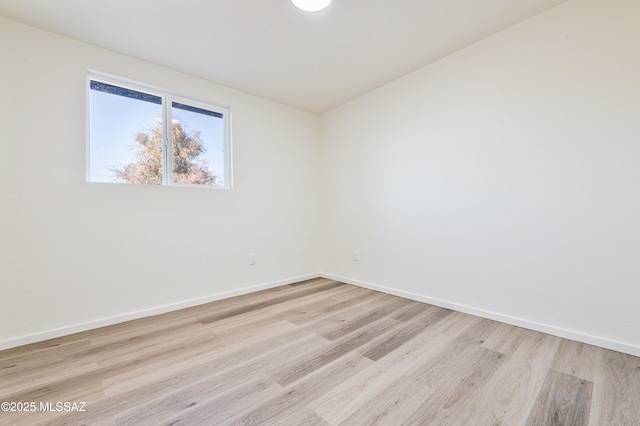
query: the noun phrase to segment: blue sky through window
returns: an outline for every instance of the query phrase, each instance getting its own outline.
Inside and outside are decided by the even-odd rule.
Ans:
[[[162,116],[162,106],[157,104],[95,90],[91,90],[90,99],[90,135],[91,139],[90,154],[90,181],[97,182],[115,182],[114,175],[109,169],[115,167],[120,167],[135,160],[135,153],[136,145],[135,136],[138,132],[150,130],[157,125]]]
[[[224,131],[222,115],[217,113],[213,115],[202,113],[207,110],[199,110],[195,108],[190,111],[184,109],[172,108],[172,120],[181,122],[187,134],[191,133],[198,130],[205,149],[204,157],[206,158],[209,168],[217,177],[216,182],[219,184],[224,184]]]

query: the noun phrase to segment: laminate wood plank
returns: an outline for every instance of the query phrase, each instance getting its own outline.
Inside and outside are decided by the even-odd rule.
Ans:
[[[312,321],[302,324],[302,326],[314,333],[324,337],[328,334],[340,329],[345,324],[347,324],[366,314],[370,309],[374,309],[379,306],[386,303],[383,295],[376,295],[365,304],[355,304],[352,306],[337,312],[334,312],[327,316],[322,316]]]
[[[451,418],[453,424],[468,425],[474,424],[481,425],[515,425],[524,422],[534,405],[562,338],[517,328],[522,337],[509,334],[513,340],[521,343],[512,355],[507,357],[505,361],[486,382],[484,386],[485,391],[478,392],[466,403],[466,409],[462,410]]]
[[[256,424],[269,421],[278,417],[295,416],[298,407],[306,405],[349,377],[355,374],[370,365],[374,362],[351,351],[335,361],[322,367],[292,386],[287,387],[282,393],[264,403],[247,414],[230,423],[236,425]]]
[[[288,367],[276,374],[276,381],[284,386],[288,385],[303,378],[307,375],[353,351],[364,344],[390,329],[398,322],[387,318],[383,318],[334,342],[319,353],[301,362]]]
[[[348,418],[339,424],[346,426],[351,425],[380,425],[397,426],[405,423],[417,406],[419,406],[433,394],[434,390],[406,377],[402,377],[394,382],[393,382],[380,393],[363,405]]]
[[[135,425],[143,424],[164,425],[218,425],[223,424],[233,418],[244,414],[263,401],[266,397],[280,392],[282,388],[272,378],[258,374],[243,382],[228,385],[223,389],[211,386],[211,383],[203,383],[199,386],[189,388],[185,392],[174,394],[170,400],[165,399],[151,407],[137,407],[115,416],[116,423]],[[240,400],[243,404],[237,404]]]
[[[225,299],[154,316],[130,321],[94,330],[91,335],[91,342],[96,345],[109,344],[135,336],[141,336],[147,332],[160,332],[164,329],[171,329],[177,326],[199,322],[203,317],[207,317],[220,312],[224,312],[244,306],[248,303],[254,303],[273,300],[284,295],[291,296],[305,289],[303,287],[297,288],[288,285],[275,288],[263,290],[253,293]],[[331,281],[327,280],[320,280],[316,283],[307,285],[309,289],[313,288]]]
[[[317,278],[301,282],[267,289],[249,293],[208,303],[204,305],[195,306],[187,309],[187,313],[191,317],[195,315],[199,318],[204,315],[209,315],[213,312],[220,311],[224,311],[260,302],[269,301],[282,296],[287,295],[287,296],[296,294],[301,291],[310,294],[309,290],[320,287],[324,287],[328,284],[336,284],[336,280],[321,278]]]
[[[314,307],[313,311],[314,311],[313,315],[287,317],[287,320],[298,325],[304,325],[319,318],[322,318],[332,314],[364,304],[367,304],[375,298],[379,296],[379,293],[370,290],[362,289],[356,289],[360,291],[353,291],[343,297],[339,298],[333,297],[328,300],[331,302],[324,307]]]
[[[327,278],[323,278],[319,277],[320,278],[312,278],[294,283],[288,284],[288,286],[293,287],[307,287],[310,285],[317,284],[321,284],[329,282],[336,281],[335,280]]]
[[[34,400],[36,397],[41,399],[73,389],[77,386],[77,382],[81,383],[85,380],[90,383],[94,383],[96,378],[102,373],[108,374],[120,368],[130,368],[142,360],[133,361],[130,353],[128,357],[120,362],[106,368],[100,368],[94,358],[89,356],[83,359],[82,364],[71,364],[66,370],[62,371],[58,368],[45,370],[43,375],[38,376],[34,379],[28,375],[24,375],[24,381],[11,384],[4,381],[2,392],[8,397],[14,400]],[[152,356],[167,356],[165,353],[155,351]],[[174,348],[174,352],[180,352],[184,349],[182,347]]]
[[[238,339],[231,339],[223,344],[208,348],[194,359],[190,356],[168,360],[163,360],[159,363],[148,364],[134,371],[127,371],[119,375],[113,375],[102,380],[107,394],[117,394],[127,390],[135,389],[147,380],[154,381],[181,374],[186,370],[205,369],[210,365],[214,365],[216,369],[223,370],[246,362],[255,360],[275,350],[286,348],[293,343],[299,345],[299,349],[306,350],[307,346],[303,345],[301,338],[310,337],[314,340],[325,342],[325,340],[315,335],[309,336],[308,332],[284,321],[269,330],[264,329],[257,333],[252,333],[252,339],[245,339],[244,336]]]
[[[494,332],[486,338],[482,346],[484,348],[503,353],[507,355],[511,355],[518,349],[521,344],[523,339],[527,336],[526,330],[519,327],[506,324],[500,324]]]
[[[105,393],[113,394],[132,389],[139,385],[140,377],[150,378],[155,380],[177,374],[189,366],[200,365],[215,362],[218,369],[224,369],[244,361],[254,358],[288,343],[295,341],[307,335],[305,331],[297,328],[289,323],[283,322],[283,326],[278,329],[274,329],[271,333],[264,333],[255,339],[246,340],[239,344],[233,344],[219,348],[209,345],[195,345],[197,349],[183,348],[182,354],[177,352],[170,357],[162,357],[156,362],[142,364],[138,366],[114,372],[107,377],[102,377],[102,382],[105,388]]]
[[[375,363],[351,377],[309,404],[310,408],[331,424],[341,423],[369,401],[386,390],[388,386],[402,376],[409,375],[419,369],[424,359],[429,357],[430,352],[436,351],[442,346],[451,341],[453,338],[442,334],[434,336],[427,332],[423,333],[391,353],[386,357]]]
[[[45,375],[51,374],[51,369],[62,366],[68,358],[73,357],[81,359],[82,357],[75,355],[79,352],[86,352],[86,348],[90,348],[89,340],[87,339],[78,342],[56,347],[55,355],[51,357],[51,352],[43,351],[36,351],[32,354],[22,354],[6,358],[0,361],[0,381],[6,389],[13,383],[22,381],[43,371]]]
[[[203,328],[197,324],[179,329],[182,334],[175,336],[163,336],[157,335],[152,337],[148,335],[146,339],[139,339],[131,338],[119,344],[84,347],[71,353],[64,352],[40,360],[35,364],[31,361],[27,361],[25,369],[21,374],[15,374],[11,377],[4,377],[3,386],[7,392],[13,392],[24,391],[30,387],[53,382],[68,375],[72,372],[76,375],[95,371],[97,366],[105,367],[117,364],[120,360],[127,364],[131,363],[131,353],[134,352],[138,358],[152,359],[156,355],[174,348],[182,342],[202,336],[206,340],[210,339],[213,335],[197,334]]]
[[[310,335],[290,343],[245,362],[240,362],[228,369],[222,369],[214,362],[210,362],[200,365],[187,365],[173,374],[162,378],[153,378],[135,382],[136,386],[125,392],[118,392],[103,398],[91,405],[91,412],[84,414],[70,414],[60,422],[53,425],[76,424],[92,424],[101,418],[115,416],[119,413],[127,412],[131,413],[134,409],[152,412],[162,409],[166,403],[171,407],[175,400],[179,400],[179,396],[192,391],[196,396],[202,386],[213,392],[218,392],[250,380],[256,376],[266,374],[270,377],[269,371],[280,367],[289,360],[295,360],[325,345],[327,341],[318,336]]]
[[[59,349],[67,345],[82,344],[88,342],[88,337],[94,330],[88,332],[78,333],[66,336],[55,338],[7,349],[0,351],[0,360],[21,356],[37,357],[42,352],[55,352]]]
[[[144,338],[139,339],[131,338],[124,342],[119,342],[111,344],[106,344],[94,345],[91,349],[84,352],[94,357],[100,366],[108,366],[121,360],[131,359],[132,353],[135,353],[136,358],[151,359],[155,354],[172,350],[178,347],[190,346],[194,342],[200,343],[207,342],[207,344],[219,343],[219,337],[202,326],[198,323],[191,323],[175,329],[170,332],[166,331],[153,336],[146,334]]]
[[[63,345],[51,346],[47,348],[30,352],[17,353],[14,350],[14,355],[9,357],[0,358],[0,381],[16,371],[24,371],[26,365],[31,369],[35,367],[44,367],[72,355],[91,346],[89,338],[85,338],[80,340],[69,342]],[[52,352],[56,355],[51,356]],[[23,346],[23,352],[25,347]]]
[[[203,326],[206,329],[220,340],[219,344],[225,346],[232,345],[245,340],[250,340],[266,332],[283,328],[294,330],[294,325],[284,319],[275,318],[265,318],[264,321],[254,320],[243,322],[244,321],[227,323],[224,325],[219,325],[215,323]]]
[[[324,291],[345,285],[337,282],[330,282],[310,289],[303,289],[295,293],[281,296],[261,302],[251,303],[235,308],[226,310],[216,314],[204,317],[199,321],[203,324],[209,324],[227,318],[243,314],[244,313],[257,310],[274,305],[297,299],[303,296]]]
[[[342,300],[347,295],[353,292],[353,288],[343,286],[317,294],[313,294],[290,301],[225,319],[207,325],[206,327],[220,337],[224,337],[237,333],[239,330],[263,326],[269,322],[274,323],[282,320],[286,320],[297,325],[307,324],[319,318],[326,318],[322,311],[329,308],[332,312],[339,312],[344,309],[352,308],[362,302],[343,304]],[[362,304],[369,298],[363,297]]]
[[[318,333],[329,340],[335,340],[345,336],[357,330],[366,326],[371,323],[391,314],[406,305],[407,301],[405,300],[395,300],[391,302],[387,301],[385,297],[381,298],[382,302],[379,306],[373,309],[369,308],[363,314],[343,323],[341,327],[325,333]]]
[[[526,426],[537,426],[541,425],[558,426],[586,426],[588,422],[592,392],[592,382],[553,370],[549,370],[547,377],[533,409],[526,422]]]
[[[434,386],[428,385],[435,391],[431,397],[427,398],[425,402],[415,410],[407,420],[407,424],[452,424],[452,418],[467,407],[468,402],[479,392],[483,392],[487,389],[482,386],[500,366],[505,361],[506,355],[478,347],[472,347],[473,351],[465,357],[464,362],[457,365],[455,369],[449,370]]]
[[[215,337],[202,340],[188,348],[184,345],[178,345],[160,352],[156,351],[150,356],[139,358],[135,353],[125,359],[121,359],[116,362],[101,366],[96,363],[95,368],[83,369],[78,373],[71,375],[65,375],[61,378],[54,374],[52,378],[48,378],[40,383],[28,383],[18,389],[12,389],[8,397],[16,401],[48,401],[56,395],[79,387],[81,383],[100,383],[104,378],[116,376],[125,372],[136,371],[141,368],[152,369],[147,365],[153,365],[175,359],[204,352]]]
[[[454,311],[453,314],[448,317],[443,321],[439,323],[437,327],[434,330],[435,332],[444,334],[450,336],[458,337],[463,330],[478,320],[478,317],[463,313]]]
[[[15,399],[12,397],[1,397],[0,401],[10,401],[35,402],[38,407],[40,403],[63,401],[78,402],[86,402],[86,407],[90,407],[93,402],[103,394],[102,389],[99,383],[86,383],[82,386],[69,384],[65,387],[59,387],[53,397],[44,397],[42,398],[36,397],[32,399]],[[57,412],[38,411],[34,412],[28,412],[10,413],[10,421],[5,424],[28,425],[30,426],[38,423],[49,425],[56,419],[61,418],[64,413]],[[4,413],[0,413],[0,424],[4,424]]]
[[[321,278],[317,278],[302,282],[266,289],[216,301],[203,305],[188,308],[188,313],[192,318],[194,313],[201,315],[211,314],[213,308],[217,311],[224,311],[260,302],[269,301],[284,295],[294,295],[301,291],[310,294],[309,290],[316,288],[324,287],[328,284],[336,284],[336,280]]]
[[[190,386],[177,390],[170,390],[164,395],[147,403],[139,404],[114,416],[118,424],[159,424],[163,423],[180,424],[182,420],[188,418],[194,424],[201,424],[206,418],[210,418],[212,423],[219,423],[223,410],[243,410],[243,405],[233,404],[235,399],[242,400],[252,405],[265,396],[282,388],[270,378],[256,370],[256,374],[235,383],[227,382],[223,385],[210,378],[197,382]]]
[[[303,285],[287,285],[263,290],[230,298],[227,298],[201,305],[187,308],[185,313],[189,319],[196,319],[199,321],[215,314],[223,313],[240,308],[245,308],[250,305],[266,302],[268,305],[272,305],[274,300],[282,297],[291,298],[292,301],[297,297],[304,297],[313,293],[315,289],[322,289],[327,287],[327,285],[332,286],[339,287],[335,281],[326,279],[315,279],[307,282]],[[173,316],[177,312],[171,312],[163,315]]]
[[[417,302],[407,303],[402,309],[400,309],[390,317],[399,321],[406,322],[410,320],[416,316],[422,314],[426,311],[436,310],[437,308],[434,306],[423,303]]]
[[[375,346],[369,348],[361,354],[371,359],[377,361],[415,337],[421,333],[430,326],[437,323],[445,318],[453,312],[443,308],[437,308],[437,309],[426,311],[414,318],[408,323],[391,334],[375,341]]]
[[[184,316],[180,316],[172,312],[159,315],[155,323],[148,318],[144,318],[130,321],[112,326],[97,329],[90,337],[91,346],[115,345],[134,339],[145,338],[146,335],[152,336],[175,330],[181,327],[192,325],[197,323],[197,316],[185,314]]]
[[[301,406],[299,410],[288,410],[260,423],[261,426],[281,426],[285,425],[306,426],[325,426],[329,424],[308,408]]]
[[[148,405],[150,400],[158,399],[162,397],[165,393],[181,387],[187,390],[193,383],[197,383],[197,380],[186,376],[176,376],[162,380],[158,380],[149,385],[140,387],[130,391],[116,394],[97,399],[88,405],[88,411],[80,413],[76,412],[67,413],[51,422],[47,423],[48,426],[83,425],[91,425],[98,424],[104,421],[110,421],[115,425],[115,417],[132,409],[140,405],[143,406]],[[246,372],[242,371],[241,377],[249,376],[260,373],[259,368],[253,368],[247,367]],[[236,370],[235,374],[242,370]]]
[[[567,340],[563,340],[560,345],[557,352],[551,368],[557,371],[581,378],[592,382],[596,380],[598,374],[598,370],[604,350],[588,344]]]
[[[325,316],[327,312],[336,312],[353,306],[355,301],[359,299],[367,299],[373,295],[373,291],[368,294],[364,294],[356,289],[348,286],[344,286],[326,292],[309,296],[299,301],[294,301],[284,305],[288,307],[288,309],[279,313],[281,318],[293,323],[299,325],[312,321],[322,316]]]
[[[27,395],[35,389],[44,389],[49,385],[66,379],[71,375],[94,372],[98,367],[98,364],[94,357],[86,356],[78,360],[75,365],[68,363],[64,365],[55,365],[48,369],[38,369],[33,373],[28,370],[22,373],[8,378],[2,381],[3,391],[14,399],[18,395]]]
[[[457,337],[462,341],[471,344],[484,344],[486,339],[487,339],[497,330],[500,325],[499,322],[481,318],[478,318],[459,333]]]
[[[424,359],[419,370],[410,375],[410,377],[428,386],[436,388],[440,382],[446,381],[451,371],[455,371],[461,367],[464,368],[469,359],[475,354],[481,353],[479,345],[471,345],[456,338],[453,338],[445,345],[432,352],[428,358]],[[486,352],[486,349],[481,350]]]
[[[229,317],[215,322],[210,326],[225,327],[229,324],[246,324],[256,319],[269,320],[269,319],[276,320],[283,319],[285,314],[289,311],[297,309],[305,310],[311,308],[315,310],[334,304],[358,290],[350,286],[344,285],[313,293],[305,294],[287,301],[280,303],[275,303],[263,308],[256,310],[252,310],[242,314]],[[288,296],[296,295],[304,289],[300,287],[295,287],[297,293],[287,293]],[[236,305],[234,309],[239,308]]]
[[[327,341],[316,336],[308,336],[295,344],[265,355],[259,360],[252,361],[248,366],[260,364],[260,368],[252,371],[259,373],[250,375],[234,374],[230,378],[223,375],[216,376],[213,381],[209,378],[179,390],[170,392],[146,404],[139,405],[125,414],[116,418],[126,418],[128,424],[160,424],[160,420],[168,419],[168,423],[186,418],[187,423],[222,424],[229,419],[244,414],[260,403],[270,395],[279,393],[282,389],[267,372],[278,364],[281,359],[293,359]],[[164,415],[157,414],[164,412]],[[237,403],[242,400],[242,404]]]
[[[595,381],[589,425],[611,425],[640,426],[640,358],[634,356],[605,349],[601,349],[602,355],[598,370],[598,374]]]

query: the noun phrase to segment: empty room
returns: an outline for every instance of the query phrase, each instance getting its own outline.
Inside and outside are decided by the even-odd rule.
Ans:
[[[528,425],[640,426],[640,2],[636,0],[183,0],[0,0],[0,425]]]

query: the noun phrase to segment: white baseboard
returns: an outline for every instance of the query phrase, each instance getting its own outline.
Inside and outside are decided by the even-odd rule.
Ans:
[[[321,277],[401,297],[477,316],[544,333],[580,342],[636,356],[640,356],[640,347],[591,335],[536,322],[475,308],[404,291],[364,282],[348,278],[325,273],[320,273]]]
[[[128,321],[165,313],[224,299],[320,277],[334,280],[396,296],[418,301],[493,320],[524,328],[621,352],[640,357],[640,347],[578,332],[484,310],[428,297],[421,295],[326,273],[315,273],[267,283],[180,302],[102,319],[27,335],[16,338],[0,341],[0,350],[6,349],[46,340]]]
[[[165,313],[237,296],[290,284],[306,280],[320,277],[320,273],[315,273],[267,283],[212,295],[200,298],[192,299],[125,314],[102,319],[40,332],[2,341],[0,341],[0,350],[2,350],[72,334],[142,318]]]

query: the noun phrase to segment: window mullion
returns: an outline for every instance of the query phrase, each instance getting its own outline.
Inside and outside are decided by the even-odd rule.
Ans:
[[[173,156],[172,133],[172,125],[171,100],[167,97],[163,97],[163,120],[164,124],[163,133],[163,185],[169,185],[173,184]]]

